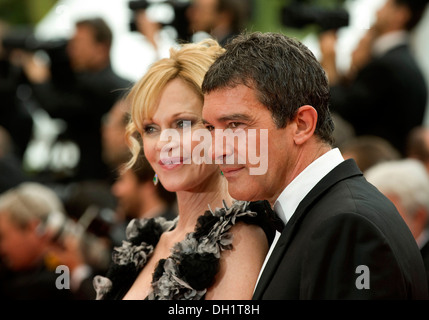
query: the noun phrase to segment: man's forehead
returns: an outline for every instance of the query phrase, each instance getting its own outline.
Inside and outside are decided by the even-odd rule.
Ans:
[[[205,94],[205,96],[211,95],[213,94],[217,94],[230,96],[231,95],[235,95],[238,93],[245,93],[245,92],[249,93],[254,91],[255,90],[252,86],[244,85],[246,84],[237,83],[239,84],[234,84],[222,86],[210,91],[210,92]]]
[[[215,118],[214,120],[221,122],[232,121],[245,121],[243,122],[250,121],[252,118],[250,112],[251,111],[240,113],[234,112],[234,110],[230,110],[230,113],[227,109],[225,112],[219,112],[214,114]],[[203,123],[208,123],[208,121],[204,119],[203,118]]]
[[[253,104],[258,104],[259,102],[253,89],[243,85],[239,85],[234,87],[229,87],[218,89],[204,95],[204,107],[217,107],[224,104],[230,104],[234,106],[235,109],[238,106],[250,106]],[[230,110],[230,112],[234,112],[234,110]],[[242,113],[241,109],[238,113]]]

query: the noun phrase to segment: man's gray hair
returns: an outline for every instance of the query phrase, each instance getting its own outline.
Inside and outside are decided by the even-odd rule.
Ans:
[[[18,186],[7,191],[0,195],[0,212],[4,214],[8,214],[11,220],[19,227],[26,227],[32,220],[45,221],[52,212],[57,212],[65,215],[65,210],[62,202],[55,192],[51,188],[36,182],[24,182]]]
[[[396,196],[405,210],[404,214],[413,217],[419,208],[424,208],[429,215],[429,175],[424,166],[420,161],[413,159],[400,159],[402,160],[388,161],[377,164],[365,171],[365,176],[367,180],[378,188],[383,194]]]

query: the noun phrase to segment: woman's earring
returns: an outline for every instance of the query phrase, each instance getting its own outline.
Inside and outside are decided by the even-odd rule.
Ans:
[[[158,183],[159,181],[158,176],[155,172],[155,174],[153,178],[153,184],[156,186]]]

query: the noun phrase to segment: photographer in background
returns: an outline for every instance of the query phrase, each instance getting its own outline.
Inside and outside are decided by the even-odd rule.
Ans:
[[[249,17],[250,11],[250,3],[246,0],[193,0],[190,6],[187,10],[187,17],[189,21],[189,25],[190,33],[197,34],[200,32],[204,32],[214,38],[223,46],[231,39],[243,30]],[[195,43],[199,39],[194,39]]]
[[[99,273],[103,271],[98,268],[101,260],[106,259],[102,256],[111,253],[102,238],[98,237],[93,233],[80,221],[76,221],[69,216],[61,199],[53,189],[36,182],[25,182],[0,195],[0,260],[3,265],[0,266],[0,297],[10,300],[38,300],[42,299],[69,300],[87,300],[95,298],[95,292],[92,285],[92,279],[94,272]],[[67,273],[60,273],[55,269],[59,266],[67,267]]]
[[[21,161],[32,135],[33,125],[33,120],[29,111],[18,93],[18,89],[23,80],[23,75],[19,67],[14,65],[12,60],[11,53],[3,44],[5,38],[11,30],[7,23],[0,20],[0,99],[1,103],[0,108],[0,125],[10,134],[12,141],[12,153]]]
[[[77,21],[74,34],[67,44],[66,51],[73,74],[64,82],[55,81],[51,79],[50,68],[36,59],[33,54],[23,54],[21,60],[24,71],[32,86],[36,100],[41,108],[47,111],[50,117],[64,120],[66,124],[66,129],[58,138],[57,143],[74,144],[74,148],[69,149],[69,155],[58,157],[75,158],[77,163],[69,164],[69,167],[61,168],[62,172],[56,174],[55,179],[59,179],[63,182],[88,180],[93,179],[107,179],[110,173],[102,159],[101,136],[101,119],[109,110],[130,85],[129,81],[118,76],[112,69],[110,59],[110,51],[113,37],[111,29],[102,18],[98,18]]]
[[[153,50],[153,56],[152,60],[155,61],[161,58],[168,56],[170,47],[176,45],[175,39],[170,32],[166,31],[165,26],[166,26],[173,22],[175,16],[173,7],[169,3],[160,1],[137,0],[129,1],[129,7],[132,11],[133,15],[132,31],[136,31],[141,34],[144,38],[151,46]]]
[[[54,284],[58,276],[54,270],[48,267],[47,261],[52,235],[42,227],[51,212],[64,213],[62,203],[53,191],[46,187],[35,183],[24,183],[0,195],[0,254],[3,267],[0,284],[0,296],[9,300],[36,299],[72,299],[74,294],[69,290],[58,290]]]
[[[322,65],[327,73],[331,89],[331,105],[332,111],[347,121],[354,127],[356,135],[373,135],[382,137],[394,146],[404,156],[407,137],[411,129],[422,124],[428,96],[424,76],[414,56],[409,42],[412,32],[419,22],[429,0],[387,0],[381,8],[376,12],[376,21],[361,40],[352,56],[351,72],[346,79],[336,71],[336,57],[335,53],[336,37],[335,31],[328,31],[320,34],[320,45],[322,56]]]

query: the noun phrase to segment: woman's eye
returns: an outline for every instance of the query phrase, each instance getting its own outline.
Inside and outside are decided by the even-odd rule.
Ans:
[[[151,125],[146,125],[143,129],[143,130],[145,134],[149,134],[154,133],[156,129]]]
[[[192,121],[188,120],[178,120],[176,124],[178,128],[190,128],[192,125]]]
[[[214,126],[210,125],[205,125],[205,127],[209,132],[210,130],[210,132],[214,130]]]

